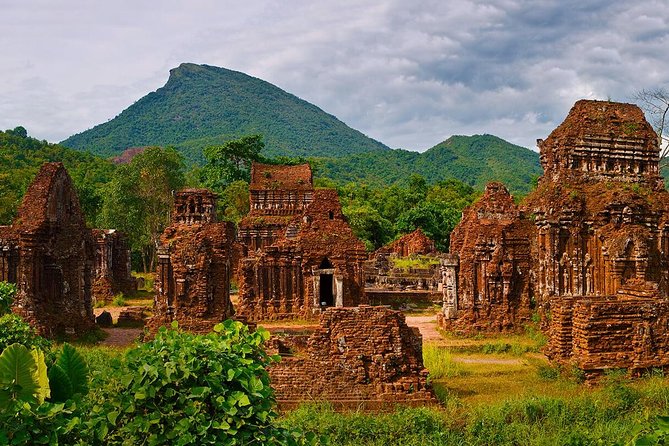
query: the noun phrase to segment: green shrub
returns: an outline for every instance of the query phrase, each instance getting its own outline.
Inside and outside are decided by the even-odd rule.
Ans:
[[[55,404],[47,402],[40,404],[17,401],[13,401],[8,405],[0,408],[0,444],[19,445],[63,445],[86,444],[79,441],[79,430],[82,425],[77,405],[72,401],[65,403]]]
[[[0,282],[0,316],[7,314],[10,310],[12,304],[17,290],[15,285],[7,282]]]
[[[44,352],[35,348],[31,350],[20,344],[16,343],[7,347],[0,356],[0,444],[74,444],[80,437],[79,429],[83,427],[76,403],[71,398],[77,394],[81,395],[87,392],[88,370],[82,357],[72,346],[65,344],[55,363],[47,369]]]
[[[172,444],[177,445],[200,444],[295,444],[296,439],[308,440],[271,425],[275,417],[273,392],[269,384],[269,376],[265,368],[274,360],[263,351],[263,344],[269,337],[268,331],[260,329],[253,333],[243,324],[230,320],[216,326],[213,333],[203,336],[162,328],[154,340],[128,351],[123,368],[124,374],[116,387],[92,408],[93,419],[90,426],[99,441],[109,444]]]
[[[44,351],[48,350],[51,344],[48,340],[37,335],[34,329],[19,316],[12,314],[7,314],[0,317],[0,353],[11,344],[18,343],[30,349],[34,347]]]
[[[119,294],[115,295],[111,303],[113,307],[114,306],[126,306],[127,302],[123,293],[117,293]]]
[[[50,395],[49,382],[47,378],[47,369],[42,351],[35,349],[31,350],[20,344],[16,343],[6,347],[0,356],[0,407],[4,407],[13,401],[42,403]]]
[[[88,367],[82,355],[73,347],[67,343],[64,344],[56,362],[52,364],[48,371],[49,383],[51,387],[51,400],[55,402],[64,402],[72,398],[77,394],[84,395],[88,392]]]

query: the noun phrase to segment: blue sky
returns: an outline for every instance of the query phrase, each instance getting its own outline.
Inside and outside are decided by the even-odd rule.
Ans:
[[[203,63],[238,70],[268,81],[316,105],[355,128],[392,147],[423,151],[454,134],[490,133],[533,149],[536,138],[544,138],[563,120],[572,104],[582,98],[628,101],[635,91],[644,88],[669,87],[669,1],[528,1],[504,0],[483,2],[462,0],[436,1],[256,1],[234,2],[217,0],[139,1],[0,0],[0,130],[23,124],[32,136],[55,142],[110,119],[144,95],[164,85],[171,69],[183,62]]]

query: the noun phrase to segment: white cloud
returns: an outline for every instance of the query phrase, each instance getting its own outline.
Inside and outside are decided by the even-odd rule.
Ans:
[[[264,79],[315,104],[355,128],[393,147],[423,150],[454,134],[490,133],[531,148],[537,138],[544,138],[563,119],[571,105],[581,97],[627,100],[636,89],[669,84],[666,50],[669,39],[669,6],[663,1],[558,0],[535,2],[523,0],[381,1],[218,1],[214,0],[145,2],[128,1],[104,2],[29,0],[22,2],[0,1],[0,54],[4,63],[0,64],[0,129],[23,125],[36,137],[56,141],[110,119],[145,94],[165,84],[169,70],[182,62],[204,63],[239,70]]]

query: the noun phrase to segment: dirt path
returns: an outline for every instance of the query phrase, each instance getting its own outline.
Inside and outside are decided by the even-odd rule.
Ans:
[[[453,361],[466,364],[499,364],[514,365],[523,364],[522,358],[503,358],[487,357],[483,358],[479,357],[470,358],[462,357],[453,357]]]
[[[109,335],[107,338],[100,342],[100,345],[116,347],[125,347],[133,345],[143,331],[143,328],[103,328],[102,330]]]
[[[436,313],[431,315],[423,315],[417,316],[407,315],[406,318],[407,325],[418,328],[423,337],[423,342],[428,341],[440,340],[443,338],[437,330]]]

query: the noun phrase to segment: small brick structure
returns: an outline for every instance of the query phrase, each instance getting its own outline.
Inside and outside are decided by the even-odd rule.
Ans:
[[[19,288],[11,311],[21,316],[35,328],[39,334],[47,337],[64,336],[77,336],[95,327],[91,301],[91,284],[94,277],[93,264],[93,236],[86,226],[73,183],[62,163],[46,163],[42,167],[25,194],[17,216],[12,225],[0,228],[0,280],[15,283]]]
[[[596,379],[606,370],[623,368],[637,374],[652,368],[669,369],[669,300],[658,297],[657,285],[649,282],[633,281],[622,288],[616,296],[595,296],[591,297],[579,296],[554,298],[551,304],[552,316],[550,323],[550,341],[546,349],[547,356],[554,361],[573,364],[585,372],[587,379]]]
[[[174,211],[171,216],[171,224],[163,231],[158,252],[158,264],[155,277],[155,291],[154,313],[147,324],[152,333],[161,326],[169,326],[172,321],[177,321],[180,327],[189,331],[203,333],[209,332],[214,325],[232,316],[234,312],[230,298],[230,281],[233,269],[235,231],[232,222],[216,222],[216,195],[207,189],[187,189],[175,193]]]
[[[314,318],[324,309],[331,306],[355,306],[365,302],[363,274],[363,264],[367,256],[364,245],[353,233],[342,213],[337,192],[329,189],[314,190],[312,200],[299,215],[294,216],[272,244],[256,251],[250,250],[247,257],[242,259],[239,271],[239,304],[236,310],[239,315],[251,321],[296,318]]]
[[[396,308],[412,304],[427,304],[440,301],[439,268],[438,257],[442,254],[435,248],[435,243],[419,228],[411,233],[404,235],[387,245],[378,249],[370,255],[364,266],[365,286],[365,293],[369,303],[375,305],[390,305]],[[398,267],[394,265],[394,259],[419,259],[425,264],[420,267]]]
[[[127,295],[137,291],[137,282],[131,273],[131,260],[128,239],[122,232],[114,230],[94,229],[92,233],[95,246],[95,256],[94,265],[95,277],[92,287],[92,295],[93,303],[109,303],[117,293],[122,293]]]
[[[378,249],[374,255],[383,254],[389,255],[394,254],[399,257],[408,257],[414,255],[421,255],[438,254],[434,241],[425,235],[421,228],[418,228],[410,233],[402,236],[389,244]]]
[[[329,308],[321,314],[320,325],[306,340],[272,337],[275,350],[284,354],[281,361],[268,369],[280,409],[288,409],[309,401],[330,401],[337,409],[357,409],[376,410],[391,409],[395,404],[412,405],[436,404],[436,400],[427,382],[427,373],[422,360],[422,338],[417,328],[408,327],[401,312],[381,307],[360,306],[353,308]]]

